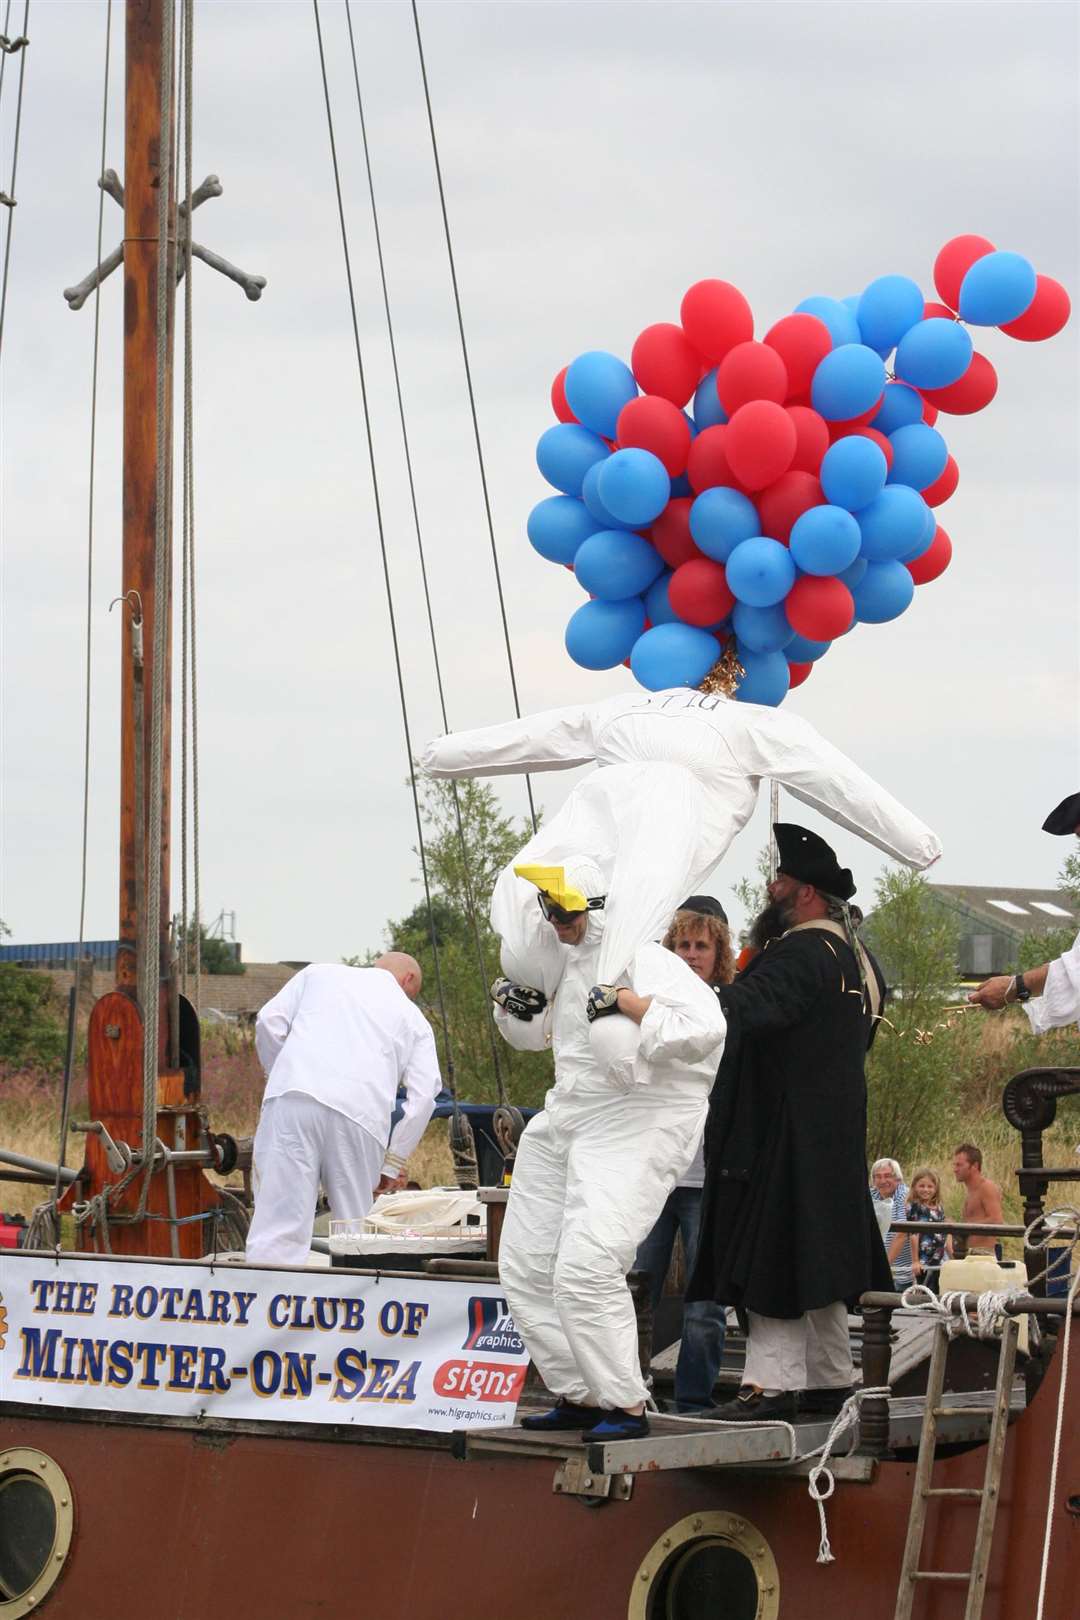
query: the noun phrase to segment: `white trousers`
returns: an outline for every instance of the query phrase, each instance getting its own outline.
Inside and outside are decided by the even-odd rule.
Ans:
[[[647,1392],[639,1364],[635,1311],[626,1280],[638,1247],[656,1221],[670,1191],[693,1158],[707,1109],[706,1087],[672,1080],[621,1092],[598,1080],[596,1087],[549,1094],[545,1111],[531,1121],[519,1145],[500,1248],[500,1277],[515,1323],[549,1391],[579,1404],[628,1409],[645,1400]]]
[[[854,1380],[846,1304],[836,1302],[793,1319],[778,1319],[749,1312],[749,1332],[743,1383],[754,1384],[769,1393],[851,1386]]]
[[[312,1230],[320,1183],[326,1192],[334,1218],[360,1219],[370,1211],[384,1156],[384,1145],[363,1127],[303,1092],[288,1092],[263,1103],[253,1147],[255,1205],[246,1245],[246,1259],[253,1264],[307,1264],[310,1254]]]

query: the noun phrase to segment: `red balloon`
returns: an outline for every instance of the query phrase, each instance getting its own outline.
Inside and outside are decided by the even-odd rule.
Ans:
[[[989,404],[997,392],[998,378],[994,367],[987,357],[975,351],[968,369],[958,381],[943,388],[922,390],[924,399],[937,408],[951,414],[972,414]]]
[[[813,375],[819,363],[832,349],[832,337],[824,323],[809,313],[796,313],[783,318],[773,325],[765,336],[764,342],[777,351],[788,372],[790,395],[798,397],[809,393]]]
[[[736,481],[727,458],[726,443],[728,427],[721,423],[704,429],[691,443],[687,464],[687,475],[695,493],[720,485],[734,485]]]
[[[938,318],[956,320],[956,314],[955,310],[944,304],[933,301],[925,301],[924,306],[923,319]]]
[[[791,465],[792,470],[813,473],[817,472],[830,443],[828,423],[811,407],[800,405],[787,405],[785,409],[795,425],[797,438],[795,455]]]
[[[933,426],[937,419],[939,414],[939,410],[937,406],[927,401],[924,395],[923,421],[928,425]]]
[[[832,421],[828,423],[831,442],[855,432],[868,425],[877,414],[881,407],[884,398],[883,394],[872,407],[856,417],[842,421]]]
[[[790,468],[797,446],[796,425],[782,405],[768,400],[754,400],[740,407],[727,425],[725,452],[734,475],[749,491],[760,490],[771,484]]]
[[[869,427],[857,429],[857,435],[866,437],[876,444],[885,456],[887,464],[887,469],[891,470],[894,458],[893,446],[887,436],[876,429]]]
[[[659,396],[680,407],[687,403],[694,392],[702,374],[700,359],[681,327],[672,323],[657,323],[646,328],[634,343],[631,356],[631,369],[644,393]]]
[[[619,449],[630,447],[645,449],[655,455],[664,465],[670,477],[676,477],[685,470],[691,442],[690,424],[681,409],[667,399],[652,395],[642,395],[628,402],[617,417],[616,442]]]
[[[916,584],[927,583],[939,577],[949,565],[952,555],[952,546],[950,538],[944,529],[938,526],[930,546],[920,557],[906,564]]]
[[[1069,319],[1071,308],[1069,296],[1065,288],[1053,278],[1039,274],[1034,301],[1019,318],[1002,326],[1000,330],[1011,337],[1024,341],[1042,341],[1054,335],[1063,328]]]
[[[687,561],[679,566],[672,575],[668,585],[669,602],[676,614],[686,623],[705,628],[725,618],[733,610],[735,599],[726,582],[726,573],[724,565],[704,556]]]
[[[750,341],[738,344],[728,353],[718,368],[717,389],[721,403],[729,418],[744,404],[757,399],[767,399],[782,404],[789,390],[788,374],[782,358],[774,349],[762,343]]]
[[[576,423],[577,419],[567,401],[565,393],[565,382],[568,366],[564,366],[554,379],[551,389],[551,402],[555,416],[561,423]]]
[[[667,506],[651,526],[651,541],[670,568],[675,569],[692,558],[697,558],[703,555],[692,539],[689,526],[689,513],[694,500],[689,497],[677,497],[670,500]]]
[[[818,478],[808,471],[790,470],[758,496],[758,505],[762,534],[787,544],[793,526],[798,517],[813,506],[825,504],[825,498]]]
[[[801,685],[808,677],[814,666],[813,662],[795,663],[789,661],[789,690]]]
[[[819,641],[832,640],[847,631],[854,617],[854,603],[851,593],[841,580],[834,577],[820,577],[807,574],[797,578],[784,603],[785,611],[794,631],[808,639]]]
[[[945,244],[936,258],[933,272],[934,282],[939,295],[952,312],[959,307],[960,286],[967,271],[976,260],[996,250],[995,245],[985,237],[967,234],[955,237]]]
[[[719,362],[737,344],[753,338],[753,315],[747,300],[735,286],[722,280],[709,279],[698,282],[688,290],[681,303],[681,322],[686,335],[696,350],[712,364]]]
[[[941,505],[955,492],[959,479],[959,469],[953,457],[949,455],[944,469],[937,480],[921,492],[924,499],[931,508]]]

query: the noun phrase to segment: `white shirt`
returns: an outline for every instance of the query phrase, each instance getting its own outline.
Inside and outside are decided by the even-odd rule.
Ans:
[[[1080,1023],[1080,934],[1071,947],[1060,957],[1050,962],[1043,993],[1023,1004],[1034,1033],[1039,1034],[1055,1027],[1061,1027],[1075,1021]]]
[[[599,863],[608,900],[606,929],[598,975],[602,982],[617,982],[641,942],[662,932],[683,895],[700,887],[752,814],[762,778],[778,780],[794,796],[893,857],[921,870],[937,859],[942,847],[933,832],[799,716],[682,687],[660,692],[628,694],[591,704],[548,711],[500,725],[451,735],[428,744],[422,759],[425,772],[436,778],[566,769],[594,761],[602,768],[576,785],[561,809],[545,821],[517,861],[557,865],[565,853],[587,854]]]
[[[400,1082],[407,1090],[404,1114],[395,1127],[387,1150],[404,1161],[416,1150],[442,1085],[431,1027],[388,970],[321,963],[301,970],[260,1011],[256,1024],[255,1047],[268,1077],[265,1100],[290,1092],[303,1092],[359,1125],[385,1145]]]

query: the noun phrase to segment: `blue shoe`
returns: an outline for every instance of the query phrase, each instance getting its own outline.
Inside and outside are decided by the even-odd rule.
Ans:
[[[554,1407],[547,1411],[528,1415],[520,1420],[520,1427],[533,1432],[550,1432],[585,1429],[606,1415],[602,1408],[580,1405],[560,1398]]]
[[[601,1420],[583,1433],[583,1439],[588,1442],[596,1443],[645,1438],[650,1434],[649,1420],[645,1412],[635,1415],[617,1408],[602,1413]]]

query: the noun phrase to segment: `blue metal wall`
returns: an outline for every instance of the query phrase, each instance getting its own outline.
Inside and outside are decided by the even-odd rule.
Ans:
[[[48,965],[73,965],[79,957],[91,957],[96,963],[111,964],[115,962],[119,941],[97,941],[71,942],[36,944],[0,944],[0,962],[11,962],[21,965],[41,966]]]

